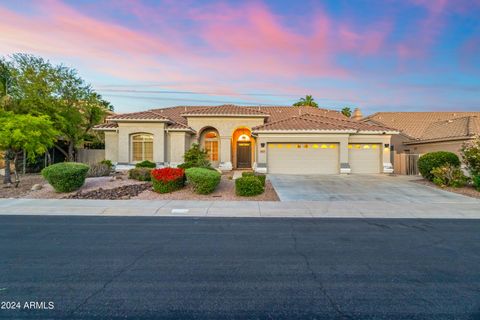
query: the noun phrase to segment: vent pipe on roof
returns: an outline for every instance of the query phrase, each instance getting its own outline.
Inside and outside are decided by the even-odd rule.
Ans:
[[[359,108],[355,108],[355,109],[352,116],[351,117],[352,120],[357,121],[361,120],[363,117],[363,115],[360,109]]]

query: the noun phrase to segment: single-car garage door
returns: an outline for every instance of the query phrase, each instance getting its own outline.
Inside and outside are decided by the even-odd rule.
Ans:
[[[267,157],[269,173],[286,174],[334,174],[339,173],[339,151],[338,144],[326,143],[269,143]]]
[[[351,173],[380,173],[380,166],[381,144],[360,144],[349,144],[349,164],[351,169]]]

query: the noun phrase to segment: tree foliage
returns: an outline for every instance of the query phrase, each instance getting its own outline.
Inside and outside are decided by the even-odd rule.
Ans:
[[[351,108],[347,107],[343,107],[345,108],[342,108],[341,113],[345,116],[349,118],[351,117],[352,113]]]
[[[3,109],[19,114],[28,114],[34,116],[48,116],[54,126],[58,131],[61,139],[68,142],[69,147],[66,151],[56,147],[64,153],[69,161],[74,161],[74,149],[85,140],[93,126],[102,122],[109,110],[113,110],[113,106],[92,89],[78,74],[76,70],[62,65],[54,65],[41,57],[25,54],[14,54],[9,61],[3,60],[3,65],[9,70],[6,74],[10,75],[9,88],[9,95],[13,102],[6,105]]]
[[[0,149],[5,150],[6,173],[4,179],[4,183],[11,183],[10,170],[10,161],[15,159],[18,153],[24,150],[29,159],[34,159],[36,155],[45,153],[49,147],[52,147],[59,133],[58,131],[54,129],[52,123],[47,116],[34,116],[26,114],[15,114],[11,112],[0,111]]]
[[[305,98],[300,98],[300,100],[292,105],[297,106],[308,106],[317,107],[318,109],[318,104],[315,102],[313,97],[311,96],[313,95],[306,95]]]

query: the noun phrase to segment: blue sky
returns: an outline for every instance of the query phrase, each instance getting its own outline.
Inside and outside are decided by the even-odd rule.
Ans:
[[[359,107],[367,114],[378,111],[480,110],[480,0],[330,1],[158,1],[65,1],[57,0],[35,1],[0,1],[0,56],[23,52],[40,55],[53,61],[73,67],[121,112],[127,112],[176,105],[213,105],[222,103],[280,105],[288,105],[306,94],[312,94],[321,106],[330,108]]]

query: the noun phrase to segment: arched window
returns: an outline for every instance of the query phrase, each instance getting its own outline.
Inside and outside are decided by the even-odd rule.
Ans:
[[[204,148],[207,152],[208,156],[208,159],[213,162],[218,161],[218,142],[219,138],[217,132],[212,130],[210,130],[204,133]]]
[[[145,161],[143,160],[153,161],[153,135],[149,134],[145,134],[136,134],[131,137],[132,157],[132,162]]]

